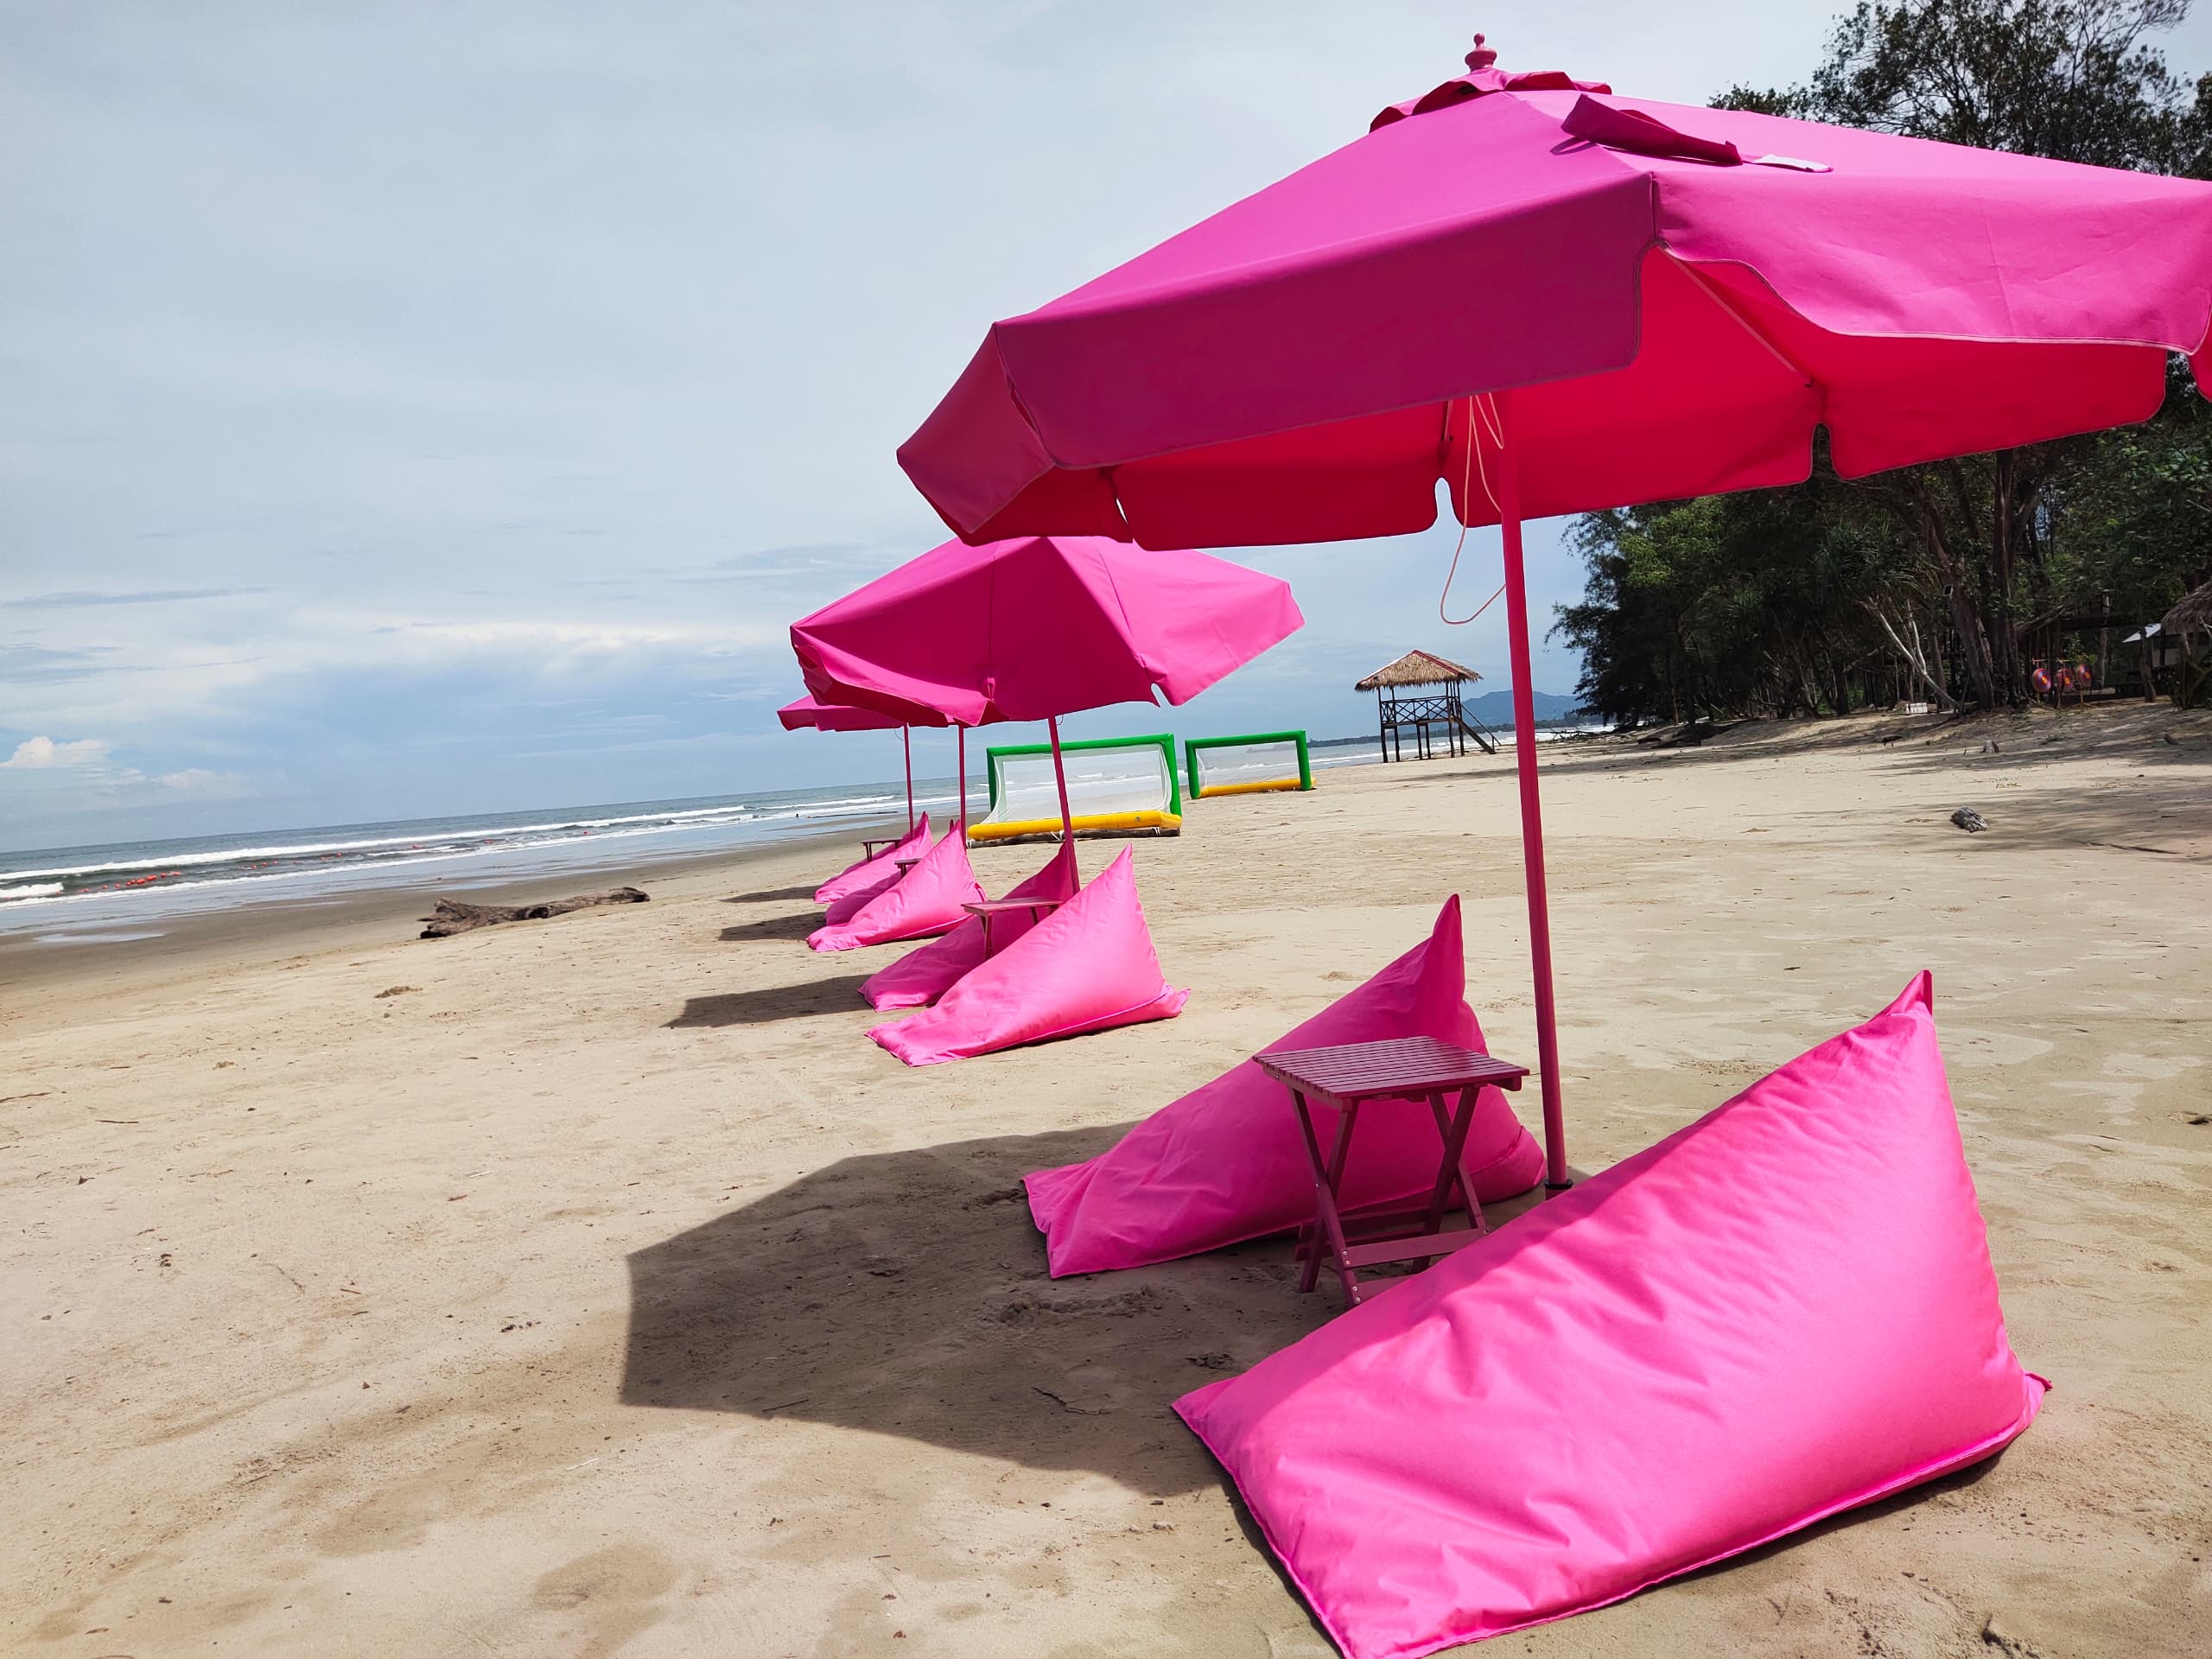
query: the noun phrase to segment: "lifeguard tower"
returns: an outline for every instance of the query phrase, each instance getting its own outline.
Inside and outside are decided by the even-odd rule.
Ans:
[[[1415,736],[1417,759],[1427,759],[1439,753],[1462,755],[1470,740],[1487,754],[1498,752],[1496,734],[1465,711],[1461,690],[1465,683],[1481,679],[1477,671],[1427,652],[1414,650],[1357,683],[1355,690],[1377,694],[1379,741],[1383,761],[1402,760],[1402,733],[1410,728]]]

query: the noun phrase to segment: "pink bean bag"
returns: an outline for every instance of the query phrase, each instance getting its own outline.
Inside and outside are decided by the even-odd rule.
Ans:
[[[1293,1229],[1313,1218],[1315,1201],[1311,1166],[1287,1091],[1249,1059],[1153,1115],[1110,1150],[1086,1162],[1035,1173],[1025,1178],[1033,1215],[1046,1238],[1049,1270],[1054,1277],[1149,1264]],[[1477,1020],[1465,1000],[1465,964],[1459,901],[1456,894],[1444,905],[1429,938],[1262,1052],[1425,1035],[1487,1052]],[[1342,1202],[1351,1208],[1427,1194],[1436,1179],[1443,1148],[1428,1109],[1381,1105],[1362,1113],[1345,1173]],[[1543,1154],[1495,1088],[1480,1092],[1465,1154],[1481,1201],[1523,1192],[1542,1178]],[[1316,1103],[1314,1124],[1325,1147],[1332,1143],[1338,1113]]]
[[[1351,1312],[1242,1376],[1192,1392],[1176,1408],[1234,1478],[1273,1548],[1333,1639],[1351,1659],[1405,1659],[1592,1608],[1986,1457],[2028,1426],[2047,1385],[2022,1370],[2007,1341],[1985,1234],[1947,1090],[1924,973],[1885,1012],[1793,1061],[1702,1119]]]
[[[817,952],[842,951],[873,944],[931,937],[971,920],[962,906],[983,898],[959,834],[949,834],[923,855],[913,868],[843,922],[830,922],[810,935],[807,943]]]
[[[824,903],[824,925],[835,927],[849,923],[866,907],[899,886],[902,878],[896,866],[897,860],[920,860],[930,849],[925,822],[917,827],[919,832],[890,849],[873,865],[889,861],[890,868],[864,884],[842,892]]]
[[[929,1006],[985,960],[983,925],[980,918],[967,917],[950,931],[910,952],[870,977],[861,988],[861,996],[880,1012]],[[1049,863],[1007,893],[1007,899],[1038,899],[1063,903],[1074,897],[1080,886],[1072,846],[1064,842]],[[990,939],[1001,950],[1035,925],[1027,913],[1008,912],[994,918]]]
[[[816,901],[827,906],[864,890],[881,891],[898,879],[897,861],[915,856],[929,845],[929,818],[925,812],[912,830],[894,845],[873,858],[864,858],[848,867],[815,891]]]
[[[997,953],[960,980],[936,1005],[902,1022],[876,1027],[868,1035],[909,1065],[934,1064],[1052,1039],[1176,1015],[1189,993],[1166,986],[1135,890],[1130,851],[1125,849],[1090,885],[1010,946]]]

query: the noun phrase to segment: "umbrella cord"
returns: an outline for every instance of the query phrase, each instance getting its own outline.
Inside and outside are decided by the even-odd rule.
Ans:
[[[1504,592],[1504,583],[1465,617],[1455,619],[1448,615],[1448,599],[1469,530],[1467,518],[1471,505],[1470,493],[1477,468],[1480,467],[1479,444],[1475,429],[1478,399],[1471,396],[1468,400],[1467,458],[1463,471],[1461,528],[1438,605],[1440,620],[1447,626],[1466,626],[1484,613]],[[1492,406],[1483,424],[1503,449],[1502,426]],[[1480,468],[1484,495],[1503,515],[1487,480],[1486,467]],[[1483,395],[1482,403],[1489,404],[1488,394]]]

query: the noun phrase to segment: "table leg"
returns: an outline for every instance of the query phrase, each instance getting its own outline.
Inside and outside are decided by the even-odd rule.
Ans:
[[[1479,1234],[1487,1232],[1487,1227],[1475,1189],[1473,1180],[1465,1161],[1465,1145],[1478,1102],[1479,1088],[1470,1086],[1461,1090],[1459,1141],[1452,1160],[1464,1199],[1471,1229]]]
[[[1461,1090],[1458,1110],[1447,1119],[1442,1093],[1431,1094],[1430,1103],[1444,1135],[1442,1162],[1427,1216],[1427,1231],[1439,1232],[1455,1179],[1462,1186],[1472,1224],[1480,1228],[1479,1209],[1471,1185],[1466,1181],[1462,1161],[1465,1141],[1471,1122],[1478,1090],[1471,1088]]]
[[[1348,1162],[1349,1150],[1361,1103],[1354,1101],[1341,1103],[1339,1129],[1328,1174],[1326,1207],[1323,1217],[1333,1256],[1332,1264],[1338,1274],[1349,1305],[1357,1306],[1361,1294],[1356,1272],[1348,1260],[1349,1242],[1344,1232],[1338,1199]]]
[[[1323,1217],[1330,1203],[1326,1166],[1312,1121],[1310,1111],[1302,1093],[1294,1088],[1290,1092],[1304,1142],[1309,1156],[1316,1193],[1316,1217],[1303,1230],[1304,1262],[1298,1287],[1301,1294],[1311,1292],[1316,1285],[1323,1243]]]
[[[1311,1249],[1306,1252],[1299,1285],[1300,1292],[1311,1292],[1316,1286],[1325,1244],[1331,1255],[1331,1264],[1338,1274],[1350,1302],[1358,1301],[1357,1274],[1344,1257],[1348,1245],[1336,1202],[1359,1108],[1355,1102],[1339,1106],[1339,1128],[1332,1154],[1325,1163],[1304,1092],[1293,1088],[1292,1095],[1315,1179],[1317,1212]]]

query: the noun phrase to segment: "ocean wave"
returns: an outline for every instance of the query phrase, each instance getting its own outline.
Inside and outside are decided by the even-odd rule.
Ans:
[[[60,877],[100,875],[143,870],[193,868],[230,863],[247,864],[292,858],[322,858],[397,848],[427,849],[429,843],[445,846],[467,842],[482,847],[513,846],[534,836],[553,836],[562,832],[635,825],[666,825],[671,828],[711,828],[704,820],[720,818],[734,824],[750,821],[749,808],[739,804],[718,807],[487,827],[480,830],[449,830],[400,836],[328,842],[296,842],[110,861],[72,866],[0,871],[0,881],[29,881]],[[852,803],[824,803],[842,808]]]
[[[236,836],[233,846],[150,842],[118,846],[20,852],[6,861],[23,867],[0,870],[0,931],[31,925],[85,925],[162,914],[171,901],[187,910],[232,904],[258,893],[296,905],[317,894],[416,880],[419,867],[442,866],[445,881],[496,880],[520,872],[672,855],[826,830],[857,819],[897,819],[906,802],[905,791],[879,785],[850,791],[832,786],[692,805],[555,808],[535,813],[410,821]],[[917,791],[934,807],[940,789]]]

